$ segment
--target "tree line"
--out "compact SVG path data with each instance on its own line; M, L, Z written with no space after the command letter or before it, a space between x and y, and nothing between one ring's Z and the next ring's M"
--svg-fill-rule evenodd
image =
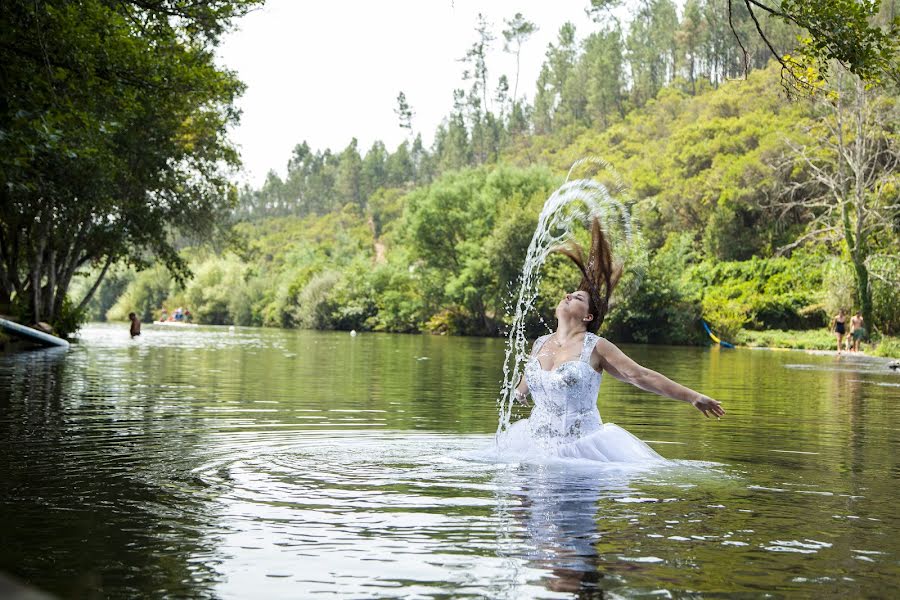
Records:
M547 48L531 101L519 94L519 72L512 75L512 93L509 74L495 75L489 63L489 52L502 41L504 50L518 57L538 26L518 12L497 27L480 14L474 28L474 41L461 55L463 86L453 92L451 111L435 130L431 146L424 145L421 133L414 133L412 106L401 90L396 111L400 125L410 137L390 151L381 140L362 150L354 138L343 151L313 150L305 141L294 148L284 178L271 170L260 188L243 187L240 195L239 218L258 218L267 216L321 214L350 203L361 207L380 188L415 186L432 181L437 175L450 170L496 162L535 135L562 135L580 128L605 128L654 99L662 88L673 87L693 96L766 66L771 59L791 60L792 70L781 77L788 89L822 83L811 65L823 70L838 53L831 42L856 43L859 37L886 36L895 20L893 1L869 8L860 24L860 7L845 2L813 8L784 3L784 11L760 10L758 3L715 0L687 0L680 12L674 0L642 0L630 3L630 20L623 24L614 11L624 2L612 0L592 0L586 10L593 24L582 38L573 23L565 23ZM814 21L821 24L815 29L821 48L804 47L804 74L796 74L799 57L789 58L799 41L809 47L802 26ZM896 65L889 60L880 70L869 63L873 48L865 48L846 63L853 69L855 59L872 76ZM880 37L882 44L896 49L892 42ZM876 53L882 60L890 52Z
M651 255L679 246L670 235L691 235L691 247L703 260L789 259L810 245L847 258L858 294L869 294L874 315L891 303L883 292L896 282L895 109L898 25L895 2L840 0L829 3L691 0L679 11L671 0L590 0L591 24L584 33L566 23L546 50L543 68L530 97L516 73L496 73L488 59L497 45L518 58L538 26L519 13L496 26L479 17L470 46L461 49L461 86L453 93L451 109L427 147L414 125L413 99L398 93L396 116L408 139L390 151L380 141L362 150L354 140L341 152L296 146L283 179L272 173L260 189L236 189L231 181L240 158L226 135L239 116L234 103L244 84L212 59L223 32L262 1L91 0L83 2L9 0L0 7L0 311L28 322L48 320L63 334L74 330L87 311L135 289L153 290L162 299L195 289L190 276L211 284L196 300L208 320L321 327L361 326L390 331L426 329L488 334L502 327L501 304L514 271L490 267L518 255L503 248L520 248L539 199L576 158L602 152L629 178ZM689 305L742 312L738 289L714 302L688 286ZM202 260L202 240L237 251L241 260L230 266ZM249 240L263 223L281 231L268 248ZM823 100L805 110L784 101L781 90ZM332 289L353 291L345 307L331 308ZM147 277L160 271L176 286L164 293ZM454 238L449 248L428 236L443 226ZM217 290L242 292L224 303ZM758 71L771 56L775 69ZM620 22L623 4L632 18Z
M538 26L519 13L505 20L498 39L496 28L480 14L474 29L475 39L461 57L463 86L454 91L451 111L434 132L432 145L425 146L421 133L413 133L413 110L404 92L399 92L397 111L399 126L409 132L409 138L391 152L381 140L362 150L354 138L343 151L313 150L305 141L293 148L284 179L271 170L260 188L243 187L237 213L240 218L319 214L350 204L361 207L380 188L415 186L432 181L441 172L496 162L530 134L553 134L577 127L605 127L654 98L661 88L673 85L693 95L766 65L772 56L745 8L734 7L734 32L729 25L727 4L718 0L689 0L680 18L673 0L650 0L637 3L637 11L626 26L610 12L613 3L594 2L589 9L594 29L580 40L572 23L563 24L556 40L548 46L531 102L518 94L519 78L515 73L510 93L510 78L504 73L495 78L489 64L489 51L503 39L504 49L517 57ZM782 53L791 48L797 29L769 16L763 18L769 38ZM744 58L735 34L745 39L746 54Z
M739 342L746 332L823 328L840 306L864 308L879 335L900 333L898 239L895 201L898 107L894 97L873 92L850 103L855 88L843 90L847 101L840 114L832 103L789 102L779 90L780 68L775 65L695 95L674 85L661 90L654 99L606 129L584 127L565 136L532 135L528 142L506 152L500 163L450 170L414 187L381 188L369 197L364 208L352 203L322 214L272 216L243 220L234 227L244 241L232 254L211 254L197 247L185 252L197 277L181 289L159 270L127 275L122 288L95 315L120 318L136 307L152 318L164 304L189 306L200 322L304 328L497 335L506 327L510 300L542 205L576 160L599 150L619 171L631 192L626 200L640 229L638 239L645 262L629 263L603 332L620 341L694 344L704 341L699 319L707 319L724 338ZM577 272L557 256L546 265L539 301L528 325L532 334L544 333L559 295L577 283ZM852 167L841 163L857 140L869 151L857 182ZM862 266L871 274L866 288L870 306L860 304L857 268L850 253L861 249ZM841 126L848 146L835 148L837 137L823 132ZM840 185L830 190L815 174L830 173ZM851 118L860 102L870 107L862 121ZM845 238L844 214L854 237L850 246ZM832 340L823 330L822 347L831 348Z

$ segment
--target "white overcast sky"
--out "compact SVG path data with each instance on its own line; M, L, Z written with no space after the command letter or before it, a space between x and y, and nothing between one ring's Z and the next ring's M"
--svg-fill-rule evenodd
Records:
M495 0L478 2L470 0L334 0L330 1L268 0L265 6L238 21L238 29L226 37L219 50L220 63L237 72L248 88L238 103L244 115L231 137L241 149L245 171L242 178L257 187L271 168L283 175L293 147L305 140L315 149L341 150L356 136L362 154L379 138L392 150L405 138L394 113L398 91L404 91L415 113L414 128L430 144L436 127L452 108L452 89L470 85L462 82L463 65L458 61L475 39L474 24L480 11L493 23L497 40L488 64L494 87L500 74L507 74L512 88L515 69L514 56L503 53L503 20L519 12L541 28L523 48L519 93L533 99L535 82L548 44L555 40L560 26L567 21L574 22L579 39L597 28L584 12L590 0L523 1Z

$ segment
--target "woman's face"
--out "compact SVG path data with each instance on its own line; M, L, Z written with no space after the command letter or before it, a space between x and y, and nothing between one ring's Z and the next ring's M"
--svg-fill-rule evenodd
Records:
M590 315L589 298L586 291L579 290L565 295L556 308L556 315L558 319L567 318L573 318L582 321Z

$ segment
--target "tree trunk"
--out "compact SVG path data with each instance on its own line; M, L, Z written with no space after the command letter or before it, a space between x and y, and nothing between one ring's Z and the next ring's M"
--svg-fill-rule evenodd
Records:
M44 262L44 251L47 239L46 232L47 226L42 228L33 257L33 263L30 270L31 294L31 306L33 313L31 316L31 321L36 323L42 320L42 285Z
M521 44L519 44L516 54L516 77L514 86L513 101L513 107L515 107L520 70L520 62Z
M55 304L57 281L57 262L56 258L57 254L56 250L51 250L49 254L48 275L48 281L45 292L42 296L44 305L43 309L44 315L44 320L51 323L55 320L56 316Z
M109 256L97 279L77 307L75 311L79 312L85 308L87 304L88 304L103 280L109 268L113 261L113 257Z

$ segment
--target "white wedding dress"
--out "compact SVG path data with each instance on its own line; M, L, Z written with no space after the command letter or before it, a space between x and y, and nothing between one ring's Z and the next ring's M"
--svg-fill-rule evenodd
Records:
M537 357L549 335L542 336L535 343L532 354L525 367L525 376L534 404L530 417L516 422L498 438L498 449L502 456L517 456L525 460L547 458L584 459L609 463L631 463L664 462L665 460L645 443L619 426L602 422L597 406L597 399L602 376L590 364L590 357L599 337L586 331L581 353L578 359L568 361L551 370L543 369Z

